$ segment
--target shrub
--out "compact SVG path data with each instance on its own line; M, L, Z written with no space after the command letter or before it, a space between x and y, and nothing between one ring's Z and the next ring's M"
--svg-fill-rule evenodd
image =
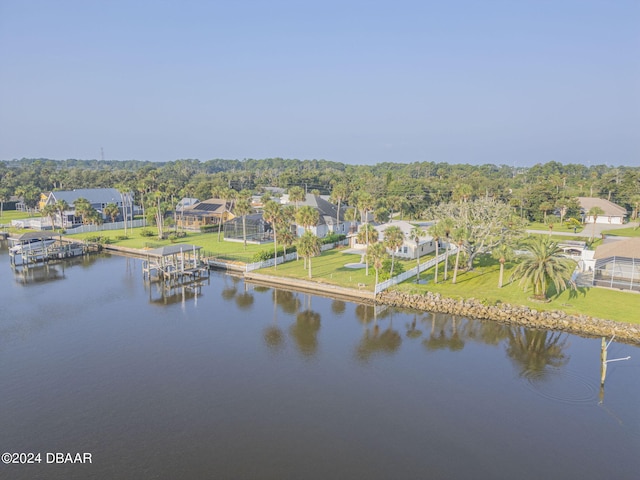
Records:
M127 240L129 237L126 235L118 235L114 238L119 241L123 240Z
M346 235L342 234L338 234L333 232L321 239L321 243L324 244L336 243L346 238Z
M143 237L151 237L155 236L155 233L152 231L148 229L143 229L140 231L140 235Z
M200 232L203 233L211 233L218 230L218 226L216 225L204 225L200 227Z
M252 263L256 263L266 261L271 259L275 256L273 250L262 250L254 254L251 259ZM292 253L296 251L296 246L292 246L287 248L287 254ZM280 258L284 254L283 250L280 246L278 249L278 255Z

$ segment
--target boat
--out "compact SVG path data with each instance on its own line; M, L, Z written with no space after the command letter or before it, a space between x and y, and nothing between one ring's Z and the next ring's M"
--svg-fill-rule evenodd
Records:
M49 246L54 244L56 240L49 238L33 238L31 239L23 240L19 243L11 247L9 250L10 253L16 255L26 252L42 250Z

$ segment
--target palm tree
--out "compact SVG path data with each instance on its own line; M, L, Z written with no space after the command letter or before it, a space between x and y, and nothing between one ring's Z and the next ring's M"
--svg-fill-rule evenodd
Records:
M395 254L399 248L403 245L405 239L404 234L401 229L397 226L389 226L384 232L384 236L383 243L385 247L391 250L391 256L392 260L391 264L390 277L393 277Z
M69 211L70 207L67 201L63 199L59 200L57 200L55 204L57 210L61 218L61 227L64 228L65 224L65 218L64 214L68 209Z
M263 211L263 217L266 221L270 223L272 229L274 241L274 260L276 260L276 263L274 263L274 269L277 269L277 227L279 222L282 217L281 205L277 202L273 200L269 200L264 206Z
M336 218L336 232L340 231L339 230L340 220L340 210L342 201L347 198L348 194L348 189L346 183L338 183L333 186L331 194L331 199L337 203Z
M308 259L308 276L311 280L312 276L312 272L311 257L318 256L320 253L320 242L317 236L309 231L305 231L305 233L298 239L297 248L298 252L306 258Z
M420 238L425 237L426 233L424 230L418 227L413 227L409 234L409 239L415 242L416 246L417 262L417 268L416 283L419 283L420 275L420 247L419 249L420 242Z
M109 203L104 207L103 212L106 215L111 218L111 222L114 223L116 218L119 214L119 207L114 203Z
M244 250L246 250L247 245L246 234L246 216L252 212L250 201L246 198L240 198L236 203L234 209L236 215L242 217L243 231Z
M295 217L297 224L304 226L305 231L309 231L310 227L318 225L319 219L319 213L317 209L311 206L305 205L300 208L297 212Z
M379 275L379 271L382 267L385 259L388 256L385 245L382 243L374 243L368 247L367 252L367 261L371 262L375 270L376 275L375 279L375 283L378 284Z
M368 251L369 247L369 244L374 243L378 241L379 235L378 231L371 225L368 223L364 223L366 224L361 225L360 229L357 235L357 239L358 243L362 244L366 244L366 248L365 252ZM367 257L365 253L365 267L366 265L365 273L368 277L368 273L369 262Z
M439 222L430 227L428 231L435 243L436 251L436 260L434 276L434 283L437 284L438 282L439 258L438 260L439 254L439 244L440 240L444 235L444 231L443 233L442 227Z
M530 284L533 288L534 298L540 300L547 300L547 290L549 281L553 283L558 293L567 288L568 284L572 286L570 279L575 267L575 261L562 256L563 252L557 243L541 236L530 238L525 244L529 254L523 257L512 273L511 278L520 280L519 284L526 290Z
M73 203L76 214L81 216L83 224L86 224L88 220L86 217L92 207L90 203L87 199L83 198L78 198Z
M306 196L305 192L303 188L299 186L295 186L288 189L289 196L289 201L295 202L296 211L298 208L298 203L306 200Z
M500 265L500 270L499 277L498 288L503 288L503 282L504 266L505 262L513 259L513 255L514 251L508 243L503 243L496 248L492 250L492 256L499 261Z
M467 233L464 228L458 228L453 231L453 238L457 245L456 258L454 269L454 272L452 280L452 284L456 284L457 280L457 276L459 265L459 259L461 250L463 245L466 238Z
M51 222L52 230L56 231L55 230L55 217L57 213L57 209L54 204L48 204L40 212L43 217L49 217L49 218Z
M603 214L605 213L603 209L598 206L594 206L589 209L587 215L591 217L593 221L591 240L595 237L595 229L598 216Z

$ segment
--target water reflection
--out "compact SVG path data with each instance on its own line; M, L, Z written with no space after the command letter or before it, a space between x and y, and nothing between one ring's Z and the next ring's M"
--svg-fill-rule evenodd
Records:
M359 360L366 362L374 355L379 353L390 354L396 353L399 349L402 343L402 339L398 331L393 329L391 324L381 332L379 325L375 325L371 328L366 329L356 349L356 355Z
M24 265L17 266L13 265L11 267L14 273L14 277L17 283L24 285L46 283L64 279L66 278L65 269L77 266L88 267L94 264L100 255L90 254L66 259L32 265L28 266Z
M321 316L318 312L311 310L311 295L307 295L307 305L306 309L296 315L296 322L290 327L289 332L301 354L307 357L311 357L317 352L318 346L317 335L321 325Z
M333 300L331 304L331 308L332 312L333 313L337 315L341 315L345 312L346 308L346 304L344 301L338 300Z
M560 332L552 332L544 330L533 330L522 327L510 327L508 334L507 354L519 371L520 377L542 379L547 371L547 367L562 367L570 360L564 351L567 345L568 335Z
M193 299L197 305L197 298L202 296L202 286L208 284L208 281L203 281L199 280L191 283L176 285L168 285L160 282L156 282L149 285L149 303L156 305L171 305L179 303L185 304L189 300Z
M451 351L462 350L465 345L464 328L461 336L458 326L458 319L454 316L448 316L443 314L431 313L431 328L429 337L422 342L423 346L428 350L434 350L447 349ZM468 322L467 318L462 321Z
M240 294L236 293L235 300L237 306L242 310L247 310L251 308L254 302L254 298L253 294L248 291L247 283L244 283L244 290Z

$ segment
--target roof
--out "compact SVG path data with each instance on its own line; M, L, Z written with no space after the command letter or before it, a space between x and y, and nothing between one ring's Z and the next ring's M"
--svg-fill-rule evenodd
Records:
M44 231L36 231L34 232L28 232L18 235L10 235L9 238L14 241L18 241L20 242L35 239L47 239L55 237L61 235L53 233Z
M406 221L394 221L388 223L376 225L375 228L379 233L381 238L383 238L384 232L386 229L392 226L399 227L404 235L406 241L410 242L409 237L411 230L416 226ZM428 234L426 230L422 229L425 233L425 237L420 237L420 244L428 242L433 241L433 238ZM419 226L416 228L420 228Z
M634 237L623 240L619 240L600 245L596 249L594 257L595 259L599 259L613 257L620 257L640 259L640 237Z
M211 198L204 201L196 203L192 205L186 206L183 211L186 214L202 215L211 214L218 214L222 215L226 211L230 211L231 202L226 202L226 210L225 207L225 201L221 199L215 198Z
M306 199L302 202L298 202L298 206L310 206L316 208L319 213L319 220L318 225L336 225L336 220L337 206L318 196L311 194L306 194ZM344 222L344 216L345 208L341 207L339 218L340 222Z
M183 252L187 253L195 250L199 250L203 247L199 246L190 244L174 244L161 247L151 250L147 251L146 254L152 256L162 257L179 254L179 253Z
M50 193L56 201L64 200L70 205L80 198L84 198L93 204L98 203L103 204L114 203L118 204L122 202L122 197L120 191L114 188L96 188L92 189L79 189L68 191L54 191Z
M581 207L586 214L592 207L600 207L604 211L604 215L609 216L626 216L627 212L626 209L614 203L604 199L593 197L577 197Z

